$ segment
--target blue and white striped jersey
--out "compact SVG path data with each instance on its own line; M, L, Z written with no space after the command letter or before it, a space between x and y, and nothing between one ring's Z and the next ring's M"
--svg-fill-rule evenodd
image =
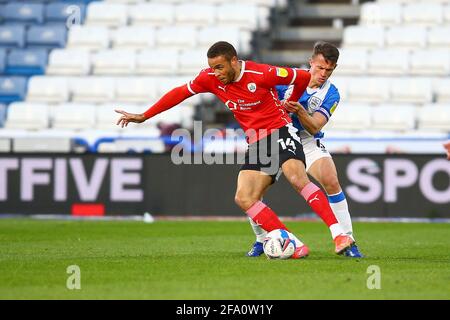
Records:
M300 98L299 102L311 115L316 112L319 112L325 116L328 121L338 105L340 100L340 96L337 88L328 79L321 87L312 89L308 87ZM276 86L280 100L283 100L289 97L292 88L288 86ZM291 117L293 121L293 125L300 131L305 130L299 121L297 116L291 113ZM319 139L324 137L324 133L320 130L314 137Z

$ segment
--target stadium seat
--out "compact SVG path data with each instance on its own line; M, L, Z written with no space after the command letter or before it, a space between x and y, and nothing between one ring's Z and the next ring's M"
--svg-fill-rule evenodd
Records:
M154 49L152 50L143 50L137 54L137 63L136 70L138 74L143 75L169 75L176 74L178 69L178 49Z
M0 74L3 74L6 66L6 49L2 48L0 48Z
M162 77L161 76L161 80L157 82L156 86L157 88L157 96L160 97L166 93L170 90L176 87L186 84L197 76L198 72L189 77L188 75L184 76Z
M86 19L85 24L91 26L97 26L112 27L116 28L120 26L124 26L127 25L128 17L128 6L123 4L111 3L100 2L96 2L89 5L87 9Z
M86 5L78 1L74 1L70 3L56 2L47 4L45 8L45 17L46 23L51 23L55 22L60 24L61 22L66 23L68 18L79 14L79 21L72 21L83 24L86 13Z
M338 89L340 95L341 101L345 101L347 99L348 95L348 90L349 82L350 82L352 78L350 77L344 77L339 75L339 73L336 73L336 76L332 76L331 81Z
M179 56L179 68L178 70L180 75L188 75L193 76L199 73L200 70L210 67L208 65L206 54L203 49L198 49L196 50L187 50L182 52Z
M7 111L7 106L4 104L0 104L0 128L3 128L6 119Z
M116 78L116 101L119 103L144 103L148 105L156 101L158 97L156 85L158 78L144 77L124 77L122 78Z
M206 51L210 46L217 42L217 35L221 34L220 35L220 40L226 41L230 43L235 47L238 52L242 52L242 47L240 41L240 31L238 27L229 26L227 27L222 27L212 26L210 27L201 28L197 34L197 40L198 48Z
M165 48L175 48L179 50L189 48L194 48L196 45L196 28L191 26L185 26L183 27L179 26L160 27L156 32L156 42L158 47Z
M91 64L90 55L89 51L85 49L56 49L52 50L49 56L49 63L47 69L47 74L52 75L86 75L90 73Z
M444 48L449 49L450 47L450 37L448 36L450 33L450 26L440 26L438 27L433 27L428 30L427 39L429 49L430 48Z
M95 75L127 75L135 73L136 63L136 56L134 51L132 50L116 49L118 50L108 50L100 51L93 55L92 62L92 73Z
M96 50L105 49L109 47L110 39L109 32L108 28L104 27L95 26L75 25L70 30L68 37L67 48L79 48L92 50Z
M428 104L422 107L421 107L418 113L418 123L419 129L424 130L439 130L450 134L450 104Z
M145 3L143 4L138 4L130 8L129 13L129 18L132 25L159 26L168 26L173 24L175 19L175 9L173 5L164 3Z
M395 104L387 105L383 104L372 108L372 124L371 129L380 130L385 130L406 131L415 129L416 107L412 105L393 105Z
M119 28L115 33L113 39L113 48L134 49L142 49L151 48L155 46L155 31L153 27L147 26L128 26Z
M255 30L259 25L260 21L258 21L258 7L255 5L236 3L226 3L228 4L223 4L217 7L217 25L222 26L231 26L238 27L243 30Z
M0 25L0 47L11 48L23 48L25 44L25 27L18 25Z
M41 3L22 3L10 2L3 6L2 16L6 23L13 23L36 24L42 24L44 21L44 5Z
M325 126L325 130L341 131L344 130L364 130L371 127L372 120L371 119L371 106L364 104L345 103L340 104L337 108L330 120Z
M391 102L396 103L410 103L423 104L432 102L433 94L432 87L432 83L430 79L426 78L411 77L409 78L393 78L389 83L391 95Z
M347 99L352 102L379 103L386 102L389 98L389 86L386 78L370 77L366 78L353 78L352 81L349 81L347 91Z
M28 88L28 93L26 98L27 102L35 102L56 103L60 103L68 101L70 96L68 80L66 77L57 77L39 76L35 76L30 78Z
M47 64L48 52L44 49L30 49L26 50L16 49L12 49L8 55L6 68L5 73L12 75L23 75L27 76L32 75L40 75L45 73L45 69Z
M88 104L77 104L63 104L54 109L53 119L53 123L52 127L56 129L73 129L77 130L82 129L90 129L94 128L96 121L96 117L95 106Z
M368 57L367 71L371 74L376 75L404 75L408 73L409 63L409 52L405 49L379 49L371 51Z
M7 118L5 124L5 129L20 129L35 130L44 129L49 127L49 117L48 106L45 104L37 104L21 102L17 102L9 105Z
M382 48L384 45L384 37L385 32L383 27L379 26L349 26L344 29L343 38L343 47L346 48L353 47L370 48Z
M447 25L450 24L450 7L448 2L446 3L447 5L443 6L443 23Z
M450 89L449 91L450 85L450 77L445 77L447 78L438 78L434 79L433 83L433 87L434 93L436 97L436 102L441 103L450 103Z
M442 49L436 50L426 49L424 50L416 50L412 52L410 60L410 73L414 75L443 76L450 76L450 51Z
M123 129L116 124L121 114L116 113L114 109L122 109L132 113L142 113L146 109L140 105L132 104L126 104L122 103L118 104L108 104L100 105L95 108L97 122L95 124L95 128L99 130L103 130L124 131L128 129L135 129L143 124L130 123L127 127Z
M70 84L72 95L72 102L89 103L94 103L98 104L102 103L106 103L114 101L115 95L115 82L113 78L99 77L82 77L78 78L73 78L70 80Z
M379 25L386 26L399 25L402 21L402 6L398 3L386 3L368 2L361 5L360 25Z
M26 37L27 47L31 47L50 48L48 49L57 48L61 48L65 47L66 42L67 32L66 26L62 25L63 26L56 25L52 26L51 25L47 26L31 26L28 31Z
M427 39L427 29L422 26L401 26L397 27L393 27L387 30L385 37L385 42L387 47L396 48L407 48L413 49L422 48L426 47Z
M214 5L189 3L184 3L175 7L175 23L180 26L185 25L195 26L199 27L212 26L216 20L216 8Z
M340 50L339 60L338 62L338 66L335 70L333 74L340 75L364 74L366 70L367 66L367 50L363 49L344 49L346 48Z
M26 94L27 82L27 78L23 77L13 76L10 77L0 76L0 103L4 103L9 104L9 103L23 100Z
M404 24L410 24L417 25L430 26L442 24L443 20L443 8L440 4L432 3L426 2L428 3L411 3L407 5L403 8L403 20Z

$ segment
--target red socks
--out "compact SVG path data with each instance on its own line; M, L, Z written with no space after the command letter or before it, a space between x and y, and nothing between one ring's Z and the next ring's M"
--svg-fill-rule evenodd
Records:
M313 210L327 225L329 227L334 224L338 223L338 222L329 204L327 196L321 191L319 187L314 184L315 183L309 182L299 193L304 197L308 204Z
M258 201L254 204L247 210L247 214L253 221L259 225L265 230L269 232L276 229L283 229L288 231L285 225L281 222L273 210L266 206L262 201Z

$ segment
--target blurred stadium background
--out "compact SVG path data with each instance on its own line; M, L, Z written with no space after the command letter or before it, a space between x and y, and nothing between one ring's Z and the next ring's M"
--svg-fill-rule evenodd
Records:
M122 215L150 212L157 215L242 215L232 201L238 165L173 165L168 152L174 146L169 137L176 128L194 129L194 120L202 121L202 130L217 129L214 139L193 139L189 147L194 152L239 153L245 150L246 144L242 136L235 137L225 130L237 128L232 115L214 96L204 94L192 97L180 105L142 124L120 129L115 124L118 118L114 108L137 112L143 112L165 92L192 79L199 70L207 66L206 49L217 40L227 40L236 46L241 58L279 65L306 67L315 41L324 40L336 44L341 51L338 67L331 79L340 90L341 102L325 131L325 145L335 156L338 170L355 217L379 217L450 218L450 162L446 161L443 145L450 137L450 1L388 0L369 1L357 0L240 0L224 2L220 0L127 0L81 1L34 0L24 1L0 0L0 214L27 214ZM308 209L283 182L267 197L284 216L308 215Z

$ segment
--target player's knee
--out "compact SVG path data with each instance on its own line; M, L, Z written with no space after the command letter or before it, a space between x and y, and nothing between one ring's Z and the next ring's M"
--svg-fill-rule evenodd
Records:
M259 199L256 198L249 195L237 193L235 196L235 203L244 211L246 211L253 206L253 204L257 202Z
M337 176L330 175L332 176L329 176L321 182L328 193L335 193L342 189L341 188L337 177Z
M299 191L301 190L310 182L307 176L302 176L298 174L293 174L286 176L287 179L294 188Z

